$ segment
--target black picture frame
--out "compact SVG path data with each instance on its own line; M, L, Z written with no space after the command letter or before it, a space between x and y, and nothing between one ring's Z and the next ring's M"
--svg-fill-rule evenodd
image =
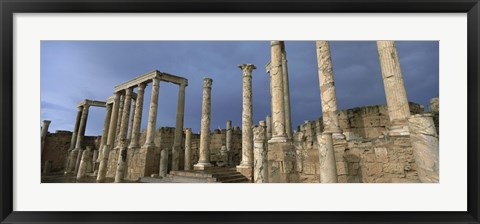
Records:
M299 0L232 0L228 1L212 0L100 0L71 1L65 0L0 0L1 22L1 38L0 47L2 51L0 63L1 72L0 81L1 85L0 112L1 131L0 136L0 220L4 223L170 223L225 223L229 222L242 223L365 223L377 222L414 223L479 223L479 165L480 160L478 149L480 140L478 131L479 95L479 21L480 5L478 0L380 0ZM315 12L336 13L467 13L468 33L468 162L468 211L464 212L213 212L44 212L25 212L13 211L13 132L14 128L13 123L13 17L14 13L84 13L82 12L95 13L178 13L280 13L311 13Z

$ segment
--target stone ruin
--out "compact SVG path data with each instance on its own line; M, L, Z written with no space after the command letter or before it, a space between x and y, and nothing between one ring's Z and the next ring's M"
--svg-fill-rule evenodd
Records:
M77 118L73 132L58 131L54 134L47 133L50 121L44 121L41 137L43 175L64 170L65 175L73 175L79 180L88 176L94 177L97 182L105 182L108 177L117 182L135 181L140 182L174 182L179 179L185 182L243 182L268 183L410 183L439 181L439 101L437 97L430 101L429 113L425 113L423 106L408 101L405 89L395 41L377 41L377 45L385 91L387 105L368 106L338 111L333 70L328 41L316 41L316 45L322 110L323 116L314 121L305 121L296 131L292 131L287 61L284 41L271 41L271 60L265 67L270 76L271 114L254 126L252 120L252 74L256 66L252 64L239 64L243 78L243 97L242 128L232 126L231 120L226 122L226 129L210 131L210 103L213 80L204 77L201 126L200 134L192 133L191 129L183 127L185 91L189 81L184 78L155 70L114 87L114 94L105 101L83 100L78 106ZM179 86L176 127L156 128L157 105L160 81L169 82ZM89 106L106 107L106 113L102 136L92 137L84 136ZM147 129L140 131L145 86L151 83L152 88Z

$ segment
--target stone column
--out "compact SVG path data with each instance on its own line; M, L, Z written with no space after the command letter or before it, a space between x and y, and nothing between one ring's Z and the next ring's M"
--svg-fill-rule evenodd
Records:
M159 176L161 177L165 177L168 173L168 162L169 152L168 148L165 148L161 149L159 172Z
M191 170L192 168L192 152L191 137L192 133L191 128L186 128L185 131L185 145L184 164L184 170Z
M145 148L153 148L155 147L154 140L155 135L156 123L158 104L159 87L160 79L156 78L153 79L151 98L149 113L147 129L146 138L146 140L143 146Z
M395 42L393 41L377 41L377 45L385 91L390 121L389 136L399 136L408 135L408 127L407 120L410 116L410 113L408 101L400 66L399 58Z
M130 143L129 148L138 148L140 147L139 142L140 133L142 116L143 110L144 92L145 94L146 83L140 83L138 86L136 103L135 104L136 109L135 110L134 118L132 128L132 134Z
M266 125L265 121L260 121L260 125L253 128L254 138L254 170L253 174L254 178L253 178L255 183L268 183L268 163L267 158L266 135Z
M242 123L242 160L239 166L237 166L237 171L242 173L246 173L248 176L252 176L253 168L253 132L252 128L253 124L252 116L253 118L252 107L252 71L257 68L252 64L243 64L238 66L238 67L242 69L243 75L243 100Z
M231 120L227 120L226 125L226 142L227 158L227 166L231 166L233 163L233 158L232 141L232 122Z
M179 86L178 99L177 107L176 122L176 126L174 136L174 141L172 151L172 170L179 170L179 156L181 148L181 143L183 135L184 112L185 102L185 88L187 84L186 81L185 83L181 83Z
M289 139L292 139L292 127L291 120L290 99L289 88L288 69L287 60L285 46L284 42L282 42L282 66L283 82L284 100L285 120L285 124L286 134Z
M429 109L429 113L433 115L432 116L435 126L438 135L439 133L439 98L437 97L438 98L433 98L430 100Z
M418 175L421 182L426 183L439 183L439 142L437 132L431 114L418 114L411 116L408 120L408 124L415 162L417 166Z
M90 146L87 146L86 149L82 154L82 156L78 171L76 178L78 180L84 178L86 173L87 169L89 163L92 163L92 150Z
M92 172L96 175L98 174L98 170L97 167L99 154L99 150L95 150L93 151L92 164Z
M266 123L267 131L266 129L267 135L266 133L267 137L267 141L271 139L272 135L271 117L272 116L268 116L267 114L266 119Z
M100 162L103 156L103 148L107 143L108 133L110 125L110 121L112 113L112 108L113 104L107 104L106 107L106 112L103 129L102 130L102 134L101 143L99 149L99 155L96 161L94 162Z
M319 159L320 171L319 169L320 177L320 183L337 183L338 181L336 165L335 154L333 144L333 140L332 133L324 132L320 134L317 134L317 138L319 154Z
M272 112L272 137L268 142L286 142L287 137L285 131L285 114L284 97L283 82L282 59L282 41L271 41L271 60L270 81Z
M127 138L126 140L128 130L132 97L133 87L126 89L124 105L119 134L119 151L118 155L117 166L115 176L115 183L119 183L123 181L125 174L127 154Z
M338 114L336 94L334 79L333 68L330 51L329 45L329 41L316 41L316 46L318 66L318 74L320 86L321 99L324 129L325 132L333 133L333 137L338 138L346 138L342 133L342 131L339 127Z
M136 112L136 99L131 98L133 99L132 100L131 107L132 107L130 116L129 127L129 128L126 139L127 138L130 142L131 140L131 139L133 131L133 127L134 119Z
M117 119L117 124L115 138L115 144L114 148L117 148L119 146L119 142L120 138L119 137L121 122L122 117L123 113L123 108L124 106L125 96L123 92L120 99L119 108L119 115Z
M200 138L199 159L198 163L194 165L194 170L203 170L209 167L214 166L210 162L210 151L209 147L210 141L210 125L211 103L211 88L213 80L210 78L203 78L203 91L202 108L201 129Z
M83 140L85 132L87 120L88 119L89 105L87 104L86 103L83 107L82 115L77 138L76 145L74 150L76 150L78 151L75 168L74 170L74 174L77 174L78 168L80 164L81 159L81 155Z
M107 169L109 155L110 151L113 147L113 145L115 141L115 137L118 117L120 98L120 94L121 93L117 92L114 97L113 107L112 109L110 123L109 127L107 141L105 146L104 144L102 151L103 149L102 155L103 155L100 162L99 169L97 177L97 182L104 182L105 180Z
M76 162L76 153L77 151L74 152L75 145L81 118L82 114L83 107L80 106L76 108L78 109L74 128L72 132L72 135L70 143L70 147L68 151L67 159L66 168L64 173L67 174L71 173L73 171L75 162L74 163L74 159Z
M41 133L41 156L43 153L44 146L45 142L45 139L48 133L48 129L51 122L50 120L44 120L43 123Z

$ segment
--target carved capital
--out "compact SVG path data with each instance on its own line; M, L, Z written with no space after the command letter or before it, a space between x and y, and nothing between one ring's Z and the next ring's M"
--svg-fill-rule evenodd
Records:
M211 88L213 80L211 78L205 77L203 80L203 87L206 88Z
M243 76L250 76L252 75L252 71L256 68L254 64L241 64L237 66L243 71Z

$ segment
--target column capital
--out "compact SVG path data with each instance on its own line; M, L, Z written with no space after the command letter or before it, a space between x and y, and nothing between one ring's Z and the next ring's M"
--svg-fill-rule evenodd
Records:
M271 41L270 45L272 46L277 45L281 45L282 46L283 45L283 41Z
M48 125L49 124L52 122L49 120L43 120L43 123Z
M125 95L128 96L132 96L133 90L133 88L127 88L125 91Z
M154 77L153 79L152 77L153 84L151 85L155 86L158 86L160 82L160 78L156 77Z
M256 66L253 64L242 64L238 65L238 67L239 68L243 71L243 75L245 76L249 76L253 75L251 74L254 69L256 69Z
M138 84L138 89L140 90L144 90L146 88L147 84L146 82L143 82Z
M204 77L203 82L203 87L206 88L211 88L213 81L212 79L208 77Z

